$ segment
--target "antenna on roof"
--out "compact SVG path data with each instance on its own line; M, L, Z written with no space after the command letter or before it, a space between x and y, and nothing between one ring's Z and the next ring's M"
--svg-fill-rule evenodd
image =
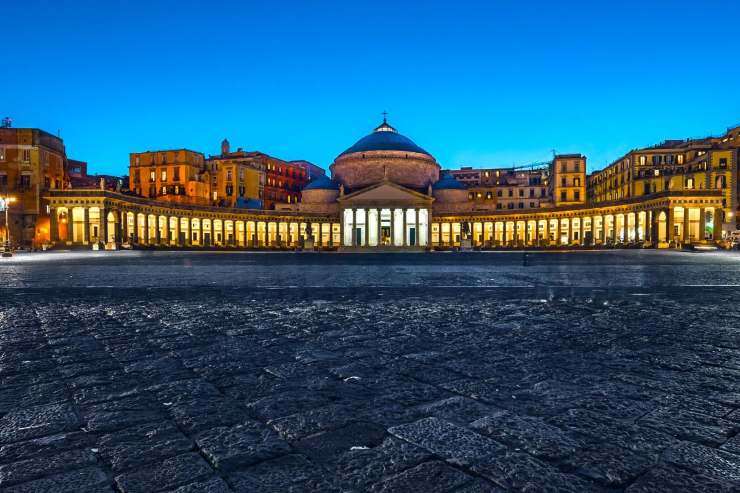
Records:
M387 111L383 111L382 113L383 117L383 123L387 123L387 117L388 113Z

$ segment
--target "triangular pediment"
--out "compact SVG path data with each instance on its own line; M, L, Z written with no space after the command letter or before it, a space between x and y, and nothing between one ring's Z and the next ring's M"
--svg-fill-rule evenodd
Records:
M387 204L391 205L408 204L430 204L433 198L429 196L388 181L384 181L341 197L338 200L345 206L352 204Z

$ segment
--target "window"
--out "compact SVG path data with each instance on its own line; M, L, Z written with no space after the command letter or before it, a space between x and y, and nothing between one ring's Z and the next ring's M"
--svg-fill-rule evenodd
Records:
M692 178L687 178L686 181L686 188L689 189L693 189L694 187L694 179Z
M149 179L150 183L151 183L155 182L156 178L156 174L154 169L153 169L151 170L150 171Z
M213 191L212 196L213 200L216 201L218 197L217 192L218 191Z
M639 156L640 164L641 165L645 165L646 163L646 156L642 155L643 156Z
M231 168L227 169L227 175L226 180L227 182L231 182L232 180L232 175L233 173Z
M524 204L523 202L519 202L518 205L519 209L523 209L524 208Z
M8 178L6 173L2 172L4 173L0 173L0 187L2 188L3 192L7 186L8 182Z
M166 186L162 186L161 189L161 195L167 195L167 188Z
M507 208L509 209L513 209L514 207L514 206L513 202L511 202L507 204Z
M508 191L508 195L509 197L513 197L513 189L509 189Z
M719 167L722 168L726 168L727 166L727 158L720 158L719 161Z
M529 205L530 208L535 208L535 202L530 202Z
M581 184L580 179L581 178L574 178L573 186L580 187Z
M140 156L137 155L135 158L135 165L140 165Z
M579 164L577 160L575 163L574 161L574 172L579 172Z
M134 170L133 175L133 180L135 184L138 182L139 182L139 170Z
M244 174L245 176L244 170L243 168L239 168L238 173L239 177L239 181L243 181L244 179Z
M561 177L561 186L563 187L567 186L567 180L564 176L562 179Z
M5 161L5 149L2 147L0 147L0 161Z
M577 190L575 191L574 192L574 200L576 201L580 200L580 192L581 191Z
M519 191L519 197L523 197L524 195L524 190L520 188Z
M677 157L677 162L679 165L683 164L684 160L684 156L683 154L679 154Z
M175 182L179 182L180 178L179 177L179 167L175 167L173 170L173 181Z
M230 197L231 196L233 195L233 186L231 185L227 185L226 188L226 195Z
M567 173L567 165L565 162L561 164L561 172L565 173L566 171Z
M245 193L245 187L244 185L240 185L239 188L239 195L240 197L244 197Z
M166 182L167 180L167 173L166 169L162 169L160 175L161 173L161 178L159 179L163 182Z
M535 190L531 188L529 190L529 196L530 198L535 196Z
M497 203L496 206L497 209L502 209L502 205L501 203Z
M565 191L561 191L560 200L562 201L566 201L567 199L567 192Z
M497 197L502 197L502 190L497 190Z
M488 200L492 199L492 191L491 193L490 191L486 193L486 199Z

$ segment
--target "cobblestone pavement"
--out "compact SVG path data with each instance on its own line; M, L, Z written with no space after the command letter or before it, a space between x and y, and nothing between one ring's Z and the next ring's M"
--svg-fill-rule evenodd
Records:
M624 253L562 256L429 256L403 257L220 255L26 256L0 264L0 275L11 288L0 289L0 490L10 492L128 492L453 491L740 491L740 321L736 287L708 282L738 280L739 256Z

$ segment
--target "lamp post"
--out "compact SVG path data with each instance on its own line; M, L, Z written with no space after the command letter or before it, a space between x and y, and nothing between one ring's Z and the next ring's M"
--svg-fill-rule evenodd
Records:
M5 210L5 224L6 234L5 243L2 255L4 257L12 257L11 241L11 237L9 219L9 212L10 204L14 202L16 198L8 196L0 197L0 210L3 209Z

